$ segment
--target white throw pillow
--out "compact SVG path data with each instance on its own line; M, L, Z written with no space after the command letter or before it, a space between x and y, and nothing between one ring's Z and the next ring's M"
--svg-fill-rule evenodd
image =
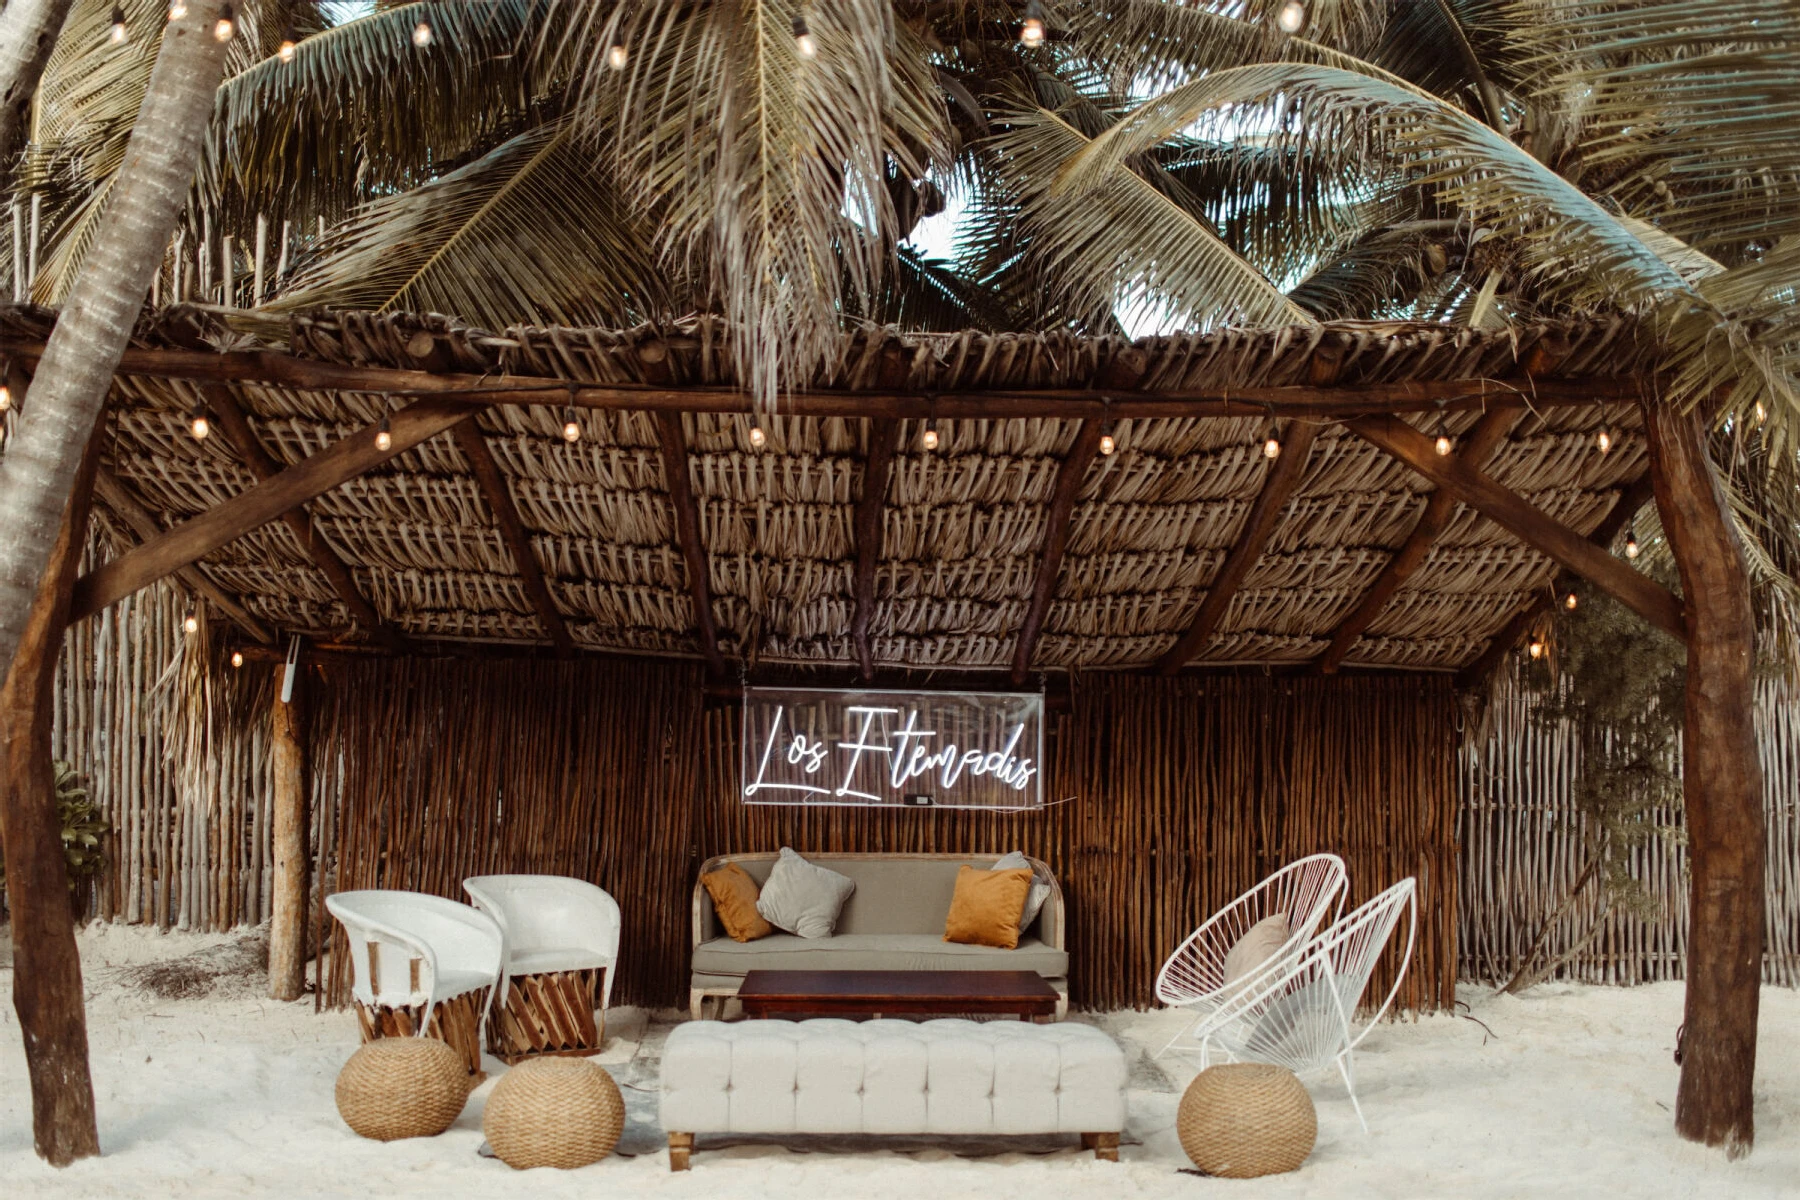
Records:
M1022 852L1014 851L997 860L991 869L997 870L1025 868L1033 870L1033 877L1019 924L1020 932L1027 930L1035 920L1051 893L1051 885L1036 869Z
M1258 921L1237 941L1225 957L1223 968L1223 981L1227 986L1253 974L1276 955L1292 934L1287 914L1277 913Z
M763 918L777 927L805 938L830 938L844 903L854 891L855 883L848 877L810 863L790 848L783 847L767 881L762 887L755 907Z

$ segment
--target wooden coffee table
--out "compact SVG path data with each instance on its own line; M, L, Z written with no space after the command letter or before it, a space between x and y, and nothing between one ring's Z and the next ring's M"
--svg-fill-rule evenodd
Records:
M963 1014L1006 1014L1042 1021L1054 1018L1060 995L1039 974L1029 971L845 971L750 970L737 994L747 1017L756 1018L812 1015L878 1017L892 1015Z

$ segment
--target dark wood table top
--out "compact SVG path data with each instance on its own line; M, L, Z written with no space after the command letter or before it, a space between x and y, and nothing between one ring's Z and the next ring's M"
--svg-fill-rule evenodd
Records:
M839 971L751 970L737 993L748 1015L778 1012L859 1013L1002 1012L1030 1016L1053 1014L1060 995L1040 975L1031 971Z

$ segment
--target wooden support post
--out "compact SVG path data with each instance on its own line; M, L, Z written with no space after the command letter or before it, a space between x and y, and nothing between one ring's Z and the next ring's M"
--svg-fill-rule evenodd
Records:
M1259 557L1279 517L1301 481L1318 427L1306 421L1289 422L1282 441L1281 454L1269 471L1263 487L1248 514L1237 541L1213 577L1206 596L1190 628L1156 664L1158 673L1172 676L1205 647L1250 570Z
M895 452L896 421L876 418L868 422L868 449L864 469L862 492L854 514L854 533L856 542L855 607L852 628L852 639L858 656L861 678L866 683L874 678L874 662L869 628L875 604L875 581L884 535L883 516Z
M37 1153L55 1167L100 1153L90 1071L81 971L55 794L51 744L55 670L68 620L69 599L83 547L101 433L92 436L20 642L0 694L0 838L3 844L13 952L13 992L31 1085L34 1142Z
M1047 513L1045 541L1028 608L1016 640L1011 676L1013 686L1021 686L1026 682L1033 653L1060 575L1060 568L1074 507L1082 484L1097 453L1104 426L1101 421L1090 419L1082 423L1067 455L1058 468Z
M680 416L670 412L657 412L656 420L666 485L673 514L678 543L686 566L690 595L695 611L696 635L710 672L717 678L725 673L725 663L718 647L715 619L712 610L707 556L701 538L697 505L690 483L687 449Z
M307 771L304 734L304 671L297 671L290 702L284 703L281 696L286 664L276 667L271 706L272 909L269 939L269 995L276 1000L291 1001L303 996L305 984L305 933L310 862Z
M1750 1150L1754 1140L1754 1071L1765 930L1765 824L1762 806L1762 774L1755 735L1753 672L1755 628L1751 588L1742 545L1721 485L1708 459L1706 430L1701 415L1650 402L1643 407L1658 508L1680 575L1689 621L1683 752L1683 788L1690 875L1684 1045L1674 1124L1683 1137L1726 1149L1733 1158Z
M550 592L541 567L532 549L507 483L486 444L484 437L473 422L454 426L452 435L464 457L469 463L517 569L525 592L547 636L551 639L559 656L569 656L574 650L573 641Z

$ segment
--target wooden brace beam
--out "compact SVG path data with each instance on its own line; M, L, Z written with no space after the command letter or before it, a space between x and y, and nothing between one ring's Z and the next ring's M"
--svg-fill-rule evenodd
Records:
M1302 479L1318 428L1313 422L1290 421L1283 436L1281 453L1269 470L1262 489L1247 516L1239 538L1216 573L1191 627L1156 664L1156 671L1165 676L1175 674L1204 648L1262 551L1279 518Z
M317 532L303 504L282 514L282 519L313 563L324 575L354 620L376 640L395 653L404 653L408 648L405 637L381 616L359 590L350 569ZM228 387L218 384L202 384L199 388L209 410L217 420L225 436L253 476L263 483L280 474L282 467L263 446Z
M874 678L874 662L869 629L875 602L875 582L884 533L883 516L896 448L897 422L878 418L868 422L868 450L864 468L862 492L854 514L854 535L856 540L855 597L852 638L858 656L861 679L866 683Z
M709 671L717 677L725 674L725 664L718 646L716 627L711 601L708 563L700 532L697 504L690 485L687 447L679 415L672 412L657 412L656 418L666 483L680 547L686 565L690 594L695 610L696 631Z
M1435 455L1430 439L1396 416L1348 421L1347 427L1477 510L1528 544L1621 601L1655 626L1685 640L1686 634L1681 603L1669 591L1578 534L1545 516L1542 512L1465 461Z
M71 622L90 616L157 580L167 576L304 503L374 468L466 419L476 409L460 398L431 396L389 415L390 447L384 451L375 446L376 425L368 426L225 502L165 532L100 567L76 583Z
M1012 683L1018 687L1026 682L1033 653L1058 582L1074 507L1082 484L1096 455L1104 423L1090 418L1082 423L1067 455L1059 465L1046 518L1045 542L1029 605L1016 642L1011 674Z
M1359 602L1334 630L1330 643L1317 662L1317 668L1322 674L1334 674L1358 639L1387 606L1393 596L1425 560L1433 544L1447 526L1460 502L1451 492L1437 490L1428 499L1424 511L1404 544L1396 551ZM1467 435L1460 456L1473 466L1480 468L1515 425L1521 412L1516 409L1497 409L1487 414Z
M561 656L573 653L574 645L565 623L556 606L520 518L508 485L475 422L466 422L452 427L452 436L471 468L496 521L503 540L513 560L527 596L541 624Z

